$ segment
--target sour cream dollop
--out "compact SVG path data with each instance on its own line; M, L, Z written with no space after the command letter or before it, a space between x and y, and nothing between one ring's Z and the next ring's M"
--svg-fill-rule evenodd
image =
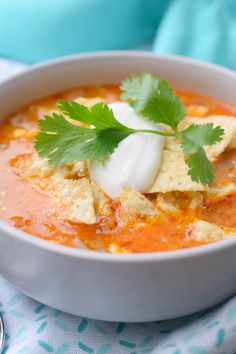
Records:
M147 192L153 183L160 167L164 142L164 137L162 136L149 133L134 133L123 140L118 146L114 152L104 164L94 161L89 164L90 174L101 187L107 195L108 195L112 198L118 197L123 188L128 187L132 188L142 193ZM108 105L112 110L115 117L119 122L130 128L160 130L160 127L149 122L143 118L140 118L129 104L122 102L115 102Z

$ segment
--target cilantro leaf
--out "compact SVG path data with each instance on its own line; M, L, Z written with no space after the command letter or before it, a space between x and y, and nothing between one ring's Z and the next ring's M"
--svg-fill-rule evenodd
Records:
M182 144L183 151L187 154L187 163L189 167L189 173L193 181L201 183L204 185L214 180L214 169L212 165L208 159L204 150L202 146L209 145L213 145L221 140L225 130L218 126L214 128L213 123L206 123L208 124L199 125L193 124L183 131L179 132L179 136L181 136Z
M38 121L41 129L40 133L36 136L35 147L40 156L48 157L49 163L56 164L61 164L70 162L76 160L83 160L94 159L98 161L103 161L108 158L110 154L112 154L119 143L134 131L122 125L115 119L111 110L106 105L98 103L90 111L85 107L84 111L85 115L81 117L80 121L89 124L93 124L96 128L87 128L76 125L70 122L62 115L53 113L52 116L47 116L42 120ZM73 105L64 105L64 108L76 110L76 115L72 115L74 120L80 120L78 115L83 109L77 103L73 102ZM96 116L99 122L95 121ZM99 117L103 118L99 121ZM62 110L65 114L65 109Z
M141 111L142 115L147 118L154 123L163 123L169 126L175 131L180 121L183 120L186 115L186 111L184 105L179 97L174 95L172 88L169 86L168 82L163 80L159 83L158 92L150 97Z
M157 91L159 83L159 81L156 75L151 73L143 73L139 76L133 75L127 79L123 80L120 88L124 92L121 94L121 98L126 99L132 99L133 101L131 104L137 112L140 112L143 108L145 104L148 99L153 93Z
M163 123L175 130L182 119L184 119L186 112L185 108L180 98L174 95L174 93L168 82L164 80L159 81L156 75L145 73L139 76L133 76L129 79L123 81L121 88L124 92L120 97L127 99L133 99L132 105L136 111L138 113L154 123Z
M189 168L188 174L190 175L192 180L198 183L205 185L213 181L215 177L215 173L214 168L210 161L209 161L207 157L204 149L200 146L199 145L196 151L196 152L187 155L187 164Z
M96 104L90 109L85 106L78 103L74 101L70 102L60 99L58 102L58 108L67 116L71 119L94 126L99 130L108 128L112 128L127 129L127 128L116 120L111 109L107 105L102 102Z
M181 131L182 135L182 136L187 138L195 144L204 146L207 145L213 145L218 142L221 141L224 134L224 129L219 126L215 127L214 127L212 123L208 123L202 125L192 124L187 128L185 130Z

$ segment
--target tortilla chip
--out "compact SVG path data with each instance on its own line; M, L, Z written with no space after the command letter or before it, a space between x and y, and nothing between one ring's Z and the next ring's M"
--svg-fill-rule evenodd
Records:
M99 97L89 98L81 97L77 97L74 101L78 103L79 104L84 105L90 108L94 105L100 102L101 102L105 101L103 99Z
M13 167L18 167L21 172L22 176L30 178L45 178L50 176L54 174L61 177L61 178L76 179L80 177L84 177L88 175L87 166L86 161L77 161L62 165L49 165L47 158L42 158L36 153L34 154L22 155L18 155L16 160L18 160L18 166L16 166L16 161Z
M207 242L205 243L217 241L227 238L231 234L222 228L214 224L212 224L202 220L198 220L188 226L187 233L188 237L199 242Z
M236 118L228 116L219 116L213 115L204 118L196 117L188 117L183 120L179 125L180 130L186 129L189 125L194 124L200 124L213 123L214 126L221 126L225 132L222 140L214 145L210 146L205 146L204 148L208 157L210 161L215 161L219 155L223 153L226 148L236 148Z
M64 219L75 222L82 222L88 224L92 224L96 223L96 217L93 205L94 201L93 195L89 180L86 178L81 178L77 180L62 179L58 179L52 176L51 181L48 186L48 190L52 197L52 203L55 205L60 205L61 202L64 207L62 213Z
M142 217L151 216L156 216L157 212L152 202L147 199L144 195L133 189L129 188L124 188L121 193L120 196L121 207L125 210L128 215L133 214L134 214L138 215Z
M66 178L73 179L71 178L75 179L79 177L81 178L82 177L88 176L88 172L87 163L86 161L74 161L72 162L64 165L64 166L66 177ZM62 169L63 167L63 165L59 166L57 168L59 171L61 167Z
M101 216L113 217L113 212L111 207L110 200L105 194L102 190L94 180L91 180L91 185L94 199L94 203L97 214Z
M223 200L231 195L236 194L236 186L235 184L231 182L232 183L228 182L230 183L224 184L219 186L209 187L206 193L205 194L205 203L208 205L214 204L219 202L222 200Z
M148 193L162 192L163 193L174 191L203 191L207 188L201 184L194 182L188 174L188 167L185 161L184 153L179 151L168 150L164 149L163 151L162 162L160 170L154 183Z
M159 193L158 192L156 201L159 209L166 214L174 214L179 213L186 210L186 208L194 209L198 208L202 205L203 201L203 196L201 192L180 192L176 191L176 192L163 193Z
M54 171L54 167L48 164L48 162L47 158L41 158L35 153L36 154L20 155L16 156L14 160L14 167L17 168L19 173L21 177L25 177L31 179L42 178L46 178L50 176L51 176ZM11 160L11 164L12 166L12 162Z
M142 228L146 226L146 223L149 223L153 221L156 221L158 217L162 217L165 215L159 210L158 210L157 206L149 200L142 194L135 190L130 188L124 188L121 193L119 197L120 205L118 212L118 226L123 227L135 225L135 228Z
M11 160L11 165L16 173L23 179L31 180L32 186L45 192L49 196L54 207L49 211L60 218L75 222L82 222L88 224L92 224L96 223L96 217L94 207L94 201L92 189L88 178L83 177L87 168L84 162L79 163L79 162L58 166L49 165L46 158L41 158L36 154L22 154Z
M167 137L165 141L165 144L164 149L167 150L172 151L179 152L183 153L182 146L181 148L181 143L179 139L175 137Z

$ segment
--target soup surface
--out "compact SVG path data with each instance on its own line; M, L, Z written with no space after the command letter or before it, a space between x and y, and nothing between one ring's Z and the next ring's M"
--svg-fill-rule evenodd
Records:
M25 155L33 152L33 140L38 128L38 120L50 111L56 108L56 99L61 98L68 100L73 100L78 97L83 97L87 98L100 97L109 103L119 99L120 92L118 86L106 86L80 87L33 103L7 118L1 122L0 141L0 217L16 227L22 230L51 242L79 248L88 248L94 250L118 253L153 252L187 248L207 243L216 240L212 238L192 238L190 225L197 220L205 221L232 231L236 228L236 195L233 190L236 182L236 149L226 149L215 163L216 171L216 180L210 187L223 190L220 198L215 199L205 194L201 195L202 200L193 207L189 205L189 195L183 194L181 207L175 212L164 213L165 215L154 222L139 221L138 227L132 227L136 222L135 217L121 227L117 220L120 209L120 203L119 199L109 201L112 212L108 217L97 216L96 224L90 225L82 223L72 222L60 217L60 212L55 213L51 212L52 207L50 197L47 193L38 188L28 179L22 179L15 161L22 159ZM227 115L236 116L236 109L214 99L197 94L188 92L176 91L183 101L187 109L189 116ZM145 197L153 203L159 197L156 192ZM168 195L165 201L180 197L177 195ZM231 192L225 193L224 187ZM217 235L218 228L214 231Z

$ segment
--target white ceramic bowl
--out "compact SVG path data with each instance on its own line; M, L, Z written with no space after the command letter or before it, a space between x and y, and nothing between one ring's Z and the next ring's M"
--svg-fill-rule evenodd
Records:
M123 255L108 254L70 248L53 244L20 231L4 222L0 222L0 274L25 293L41 302L66 312L96 319L114 321L146 321L166 319L184 315L206 308L219 302L234 294L236 290L236 238L186 250L158 253ZM157 72L160 77L168 79L174 87L207 94L236 105L236 74L228 70L216 66L179 57L163 57L141 52L110 52L68 57L38 65L0 85L0 118L35 99L82 84L107 83L118 82L129 74L145 71Z

